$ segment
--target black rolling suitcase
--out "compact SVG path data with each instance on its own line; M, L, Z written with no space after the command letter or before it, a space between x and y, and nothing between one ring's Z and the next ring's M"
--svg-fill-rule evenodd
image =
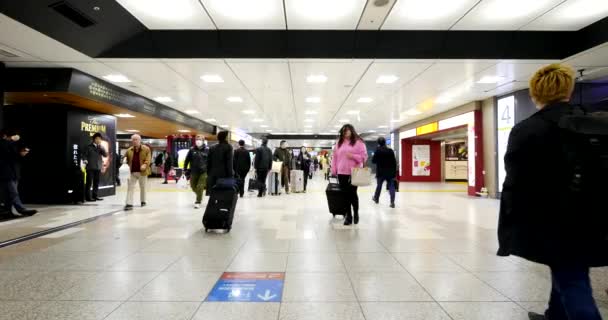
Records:
M221 178L216 185L212 188L209 201L206 207L202 221L206 232L212 229L222 229L230 232L232 225L235 210L238 198L238 188L236 184L236 181L228 183L223 182ZM228 181L232 179L224 179Z
M339 183L330 181L330 182L327 186L326 191L326 195L329 209L330 213L334 216L339 215L346 216L350 209L350 204L347 199L345 192L341 189Z

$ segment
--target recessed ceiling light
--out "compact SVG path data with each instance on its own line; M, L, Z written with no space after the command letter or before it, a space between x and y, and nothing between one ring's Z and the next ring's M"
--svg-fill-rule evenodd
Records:
M304 113L307 115L314 115L318 114L318 112L313 110L308 110Z
M391 84L396 82L399 78L398 76L392 75L381 75L377 78L376 83L381 84Z
M242 103L243 101L243 99L242 98L237 96L232 96L234 97L229 97L226 99L228 102L235 103Z
M224 81L222 77L216 74L207 74L202 76L201 75L201 79L205 82L210 83L223 83Z
M306 100L307 103L319 103L321 102L321 98L319 97L307 97Z
M357 115L361 112L358 110L351 110L346 113L349 115Z
M123 113L119 114L114 114L114 116L121 118L134 118L136 117L132 115L127 113Z
M225 124L221 124L223 125L220 125L220 127L225 128L229 128L229 125Z
M322 74L312 74L308 76L307 77L307 82L310 83L324 83L327 81L328 77Z
M141 132L139 130L133 129L128 129L124 131L130 132L133 133Z
M410 109L405 112L406 115L410 116L414 116L422 114L422 112L417 110L418 109L412 108L414 109Z
M251 115L256 113L255 110L248 109L246 110L241 111L245 114Z
M256 118L251 120L254 122L262 122L265 120L260 118Z
M335 125L334 128L342 128L342 125Z
M312 119L305 119L304 122L313 122L316 120Z
M484 76L476 83L481 84L495 84L500 82L504 80L506 78L499 76Z
M366 132L370 133L374 133L377 131L375 130L369 130Z
M192 110L189 110L183 111L187 114L198 114L199 112L199 111L191 109Z
M109 75L103 76L103 78L111 82L116 83L128 83L133 82L125 76L124 75L116 74L111 74Z
M373 98L369 97L361 97L356 101L359 103L369 103L373 102Z
M386 125L381 125L377 127L383 129L385 128L388 128L388 126Z
M320 134L327 135L336 135L336 133L334 132L324 132Z
M157 101L157 102L164 103L169 103L175 101L170 97L164 96L160 96L153 99Z
M397 123L403 121L399 119L394 119L390 121L393 123Z
M217 122L217 120L213 118L210 118L205 120L207 122L213 122L211 123L216 122Z
M339 122L343 123L347 123L351 120L347 119L341 119L337 121L339 121Z
M445 104L451 102L451 99L449 97L441 96L436 99L435 98L435 103L440 104Z
M266 128L269 126L267 125L260 125L261 128Z
M189 130L181 129L183 130L178 130L178 132L183 133L188 133L191 131Z
M264 130L267 132L272 132L274 130L267 129L269 130Z
M304 128L311 128L314 126L310 125L305 125Z

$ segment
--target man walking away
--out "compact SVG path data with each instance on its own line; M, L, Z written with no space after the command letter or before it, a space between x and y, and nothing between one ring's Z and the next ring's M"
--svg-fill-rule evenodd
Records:
M266 179L268 174L272 167L272 161L273 155L271 149L267 146L268 140L265 136L262 140L262 145L256 149L256 152L254 161L254 165L256 172L259 188L258 197L263 197L266 192Z
M245 180L246 177L251 168L251 157L249 151L245 149L245 141L243 140L238 141L239 147L234 153L234 170L237 175L238 181L239 193L241 198L244 196Z
M281 183L284 187L287 194L289 194L290 167L291 163L291 154L287 148L287 142L284 140L280 142L280 148L275 149L274 156L274 161L280 161L283 163L281 171Z
M150 148L142 144L140 136L136 134L131 137L132 145L127 151L126 156L130 171L130 176L128 180L128 186L125 210L133 210L133 205L134 189L136 184L139 184L140 190L140 199L142 208L146 206L146 193L148 176L151 174L151 170L150 166L151 162L151 152Z
M589 274L591 267L608 267L608 218L605 199L608 192L606 181L608 177L608 115L600 113L589 114L581 108L569 104L575 85L575 73L572 68L559 64L552 64L538 70L529 81L530 95L540 111L520 122L511 130L505 159L506 177L501 198L498 228L499 256L515 255L534 262L546 265L551 269L552 286L548 307L544 315L529 313L530 319L567 320L602 320L594 299Z
M377 204L379 203L379 199L382 189L383 182L386 181L389 187L390 198L391 202L390 207L395 209L395 179L397 172L397 164L394 151L386 146L386 142L385 138L381 137L377 139L378 146L372 158L372 163L376 164L377 168L376 171L377 185L373 200Z
M0 133L0 191L2 194L6 212L4 214L10 217L15 217L12 211L13 206L20 215L31 216L37 213L37 211L25 208L20 199L18 191L19 167L19 158L26 156L30 151L26 148L19 151L16 144L20 139L19 135L14 134L10 134L6 131L2 130Z
M95 133L92 138L92 142L84 148L83 155L83 160L86 165L86 175L85 196L85 200L89 202L99 201L104 200L98 196L98 192L100 176L103 163L102 157L107 157L108 153L101 144L102 140L102 135L99 133Z
M233 164L233 147L227 142L228 132L226 131L221 131L217 136L219 143L211 147L209 151L208 172L208 188L213 188L219 179L226 178L230 178L234 177Z
M207 186L207 176L209 152L204 142L204 136L199 134L195 139L195 146L190 149L185 159L184 168L187 171L186 175L190 177L191 188L196 195L196 199L194 207L195 209L199 209L202 201L205 189Z
M162 184L168 184L168 180L169 174L173 166L174 161L171 153L165 150L162 154L161 164L159 164L163 167L164 181Z

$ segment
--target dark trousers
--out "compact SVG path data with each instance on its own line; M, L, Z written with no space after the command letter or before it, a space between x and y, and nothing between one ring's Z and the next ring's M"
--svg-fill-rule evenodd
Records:
M304 187L304 191L306 191L307 187L307 185L309 177L309 171L311 170L303 170Z
M85 190L85 195L87 200L94 200L98 198L98 192L100 176L100 170L87 170Z
M594 299L589 276L589 267L551 267L552 283L552 290L548 309L545 314L548 320L600 320L602 319Z
M248 170L244 171L241 171L237 172L238 178L237 180L238 182L239 193L241 197L244 196L245 184L245 179L248 173Z
M290 178L290 170L288 166L284 165L282 168L281 173L281 184L285 189L285 190L288 194L289 190Z
M0 191L2 192L5 210L11 211L13 207L19 212L26 210L26 209L20 199L18 191L18 184L16 180L10 180L6 181L0 181Z
M350 203L346 218L347 221L352 221L353 215L358 218L359 210L359 201L357 193L357 186L353 186L351 183L351 175L338 175L338 181L341 189L345 192L348 202ZM350 211L352 206L352 212Z
M263 195L266 191L266 181L269 170L257 170L256 172L258 184L259 186L258 194L261 195Z
M391 203L392 205L395 201L395 184L394 177L389 177L377 176L377 185L376 190L374 195L374 199L377 200L379 199L384 181L386 181L388 185Z

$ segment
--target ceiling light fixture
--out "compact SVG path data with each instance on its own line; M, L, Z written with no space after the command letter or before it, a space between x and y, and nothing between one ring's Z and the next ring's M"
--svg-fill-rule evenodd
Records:
M178 132L183 133L187 133L192 132L190 130L182 129L180 130L178 130Z
M500 76L484 76L478 81L476 82L479 84L495 84L505 80L505 78Z
M210 118L205 120L207 122L213 122L211 123L217 122L217 120L213 118Z
M351 110L346 113L349 115L357 115L361 112L358 110Z
M230 126L226 124L222 124L224 125L220 125L220 127L225 128L229 128Z
M369 130L366 132L370 133L374 133L377 131L375 130Z
M103 77L103 78L111 82L116 83L131 83L132 81L125 76L124 75L116 74L112 74L104 76Z
M414 109L410 109L405 112L406 115L411 116L416 116L422 114L422 112L417 110L418 109L412 108Z
M386 125L381 125L379 126L378 127L378 128L383 129L388 128L388 126Z
M223 83L224 81L222 77L216 74L209 74L201 76L201 78L204 82L211 83Z
M132 115L127 113L122 113L118 114L114 114L114 116L121 118L134 118L136 117Z
M255 110L249 109L241 111L245 114L252 115L256 113Z
M130 132L133 133L141 132L139 130L133 129L128 129L124 131Z
M258 118L256 118L251 120L254 122L264 122L264 119Z
M347 119L341 119L337 121L339 121L339 122L343 123L347 123L351 120Z
M235 103L242 103L243 101L244 100L240 97L236 96L231 96L233 97L229 97L226 99L228 102Z
M170 97L164 96L160 96L153 99L156 101L162 103L169 103L175 101Z
M307 97L306 100L307 103L319 103L321 102L321 98L319 97Z
M452 99L446 96L441 96L436 99L435 98L435 103L440 104L446 104L450 102L451 102Z
M326 76L322 74L312 74L308 76L307 77L307 82L310 83L323 83L327 82L328 79L327 76Z
M356 101L359 103L369 103L373 102L373 98L369 97L361 97Z
M399 78L398 76L394 75L381 75L377 78L376 83L379 84L392 84L396 82Z
M274 130L269 130L271 129L267 130L264 131L268 132L272 132Z
M334 128L342 128L342 125L335 125Z
M399 119L394 119L390 121L393 123L397 123L403 121Z
M307 115L314 115L318 114L318 112L313 110L309 110L304 113Z
M310 125L305 125L304 128L311 128L314 126Z
M312 119L305 119L304 122L313 122L316 120Z
M260 125L261 128L267 128L270 126L266 125Z
M187 114L196 114L200 113L200 112L196 110L191 109L189 110L183 111Z

